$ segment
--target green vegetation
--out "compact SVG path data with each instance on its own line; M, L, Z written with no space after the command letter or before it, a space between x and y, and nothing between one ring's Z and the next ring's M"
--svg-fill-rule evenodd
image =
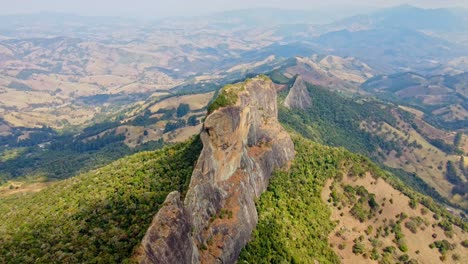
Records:
M448 241L444 239L444 240L433 241L435 242L431 244L430 243L430 248L437 248L440 254L443 255L444 255L449 251L454 249L455 245L453 245Z
M67 133L61 134L47 127L31 129L27 128L15 128L11 136L0 136L0 184L12 179L23 180L27 178L44 177L51 180L63 179L100 167L118 159L142 151L160 149L165 143L161 140L151 141L133 148L128 147L124 142L125 134L116 134L114 129L123 124L117 121L111 122L107 121L84 128L79 134ZM144 126L158 121L151 117L151 111L146 111L127 125ZM16 139L24 133L28 133L30 137L21 141ZM17 153L15 156L10 153Z
M458 148L460 145L462 139L463 133L461 132L457 132L456 137L455 135L453 145Z
M190 111L190 106L187 104L180 104L177 109L176 111L177 117L182 117L189 113Z
M426 225L426 226L428 225L427 221L422 218L418 216L419 217L412 217L407 221L405 223L405 227L411 231L412 233L416 234L419 228L421 228L422 224Z
M375 214L379 211L380 207L375 200L375 195L368 192L362 185L356 188L355 192L360 198L354 205L351 209L350 212L353 216L361 222L368 220L375 216ZM345 188L348 190L351 188Z
M131 256L135 247L141 240L152 219L169 192L177 190L184 194L187 189L192 171L201 149L201 141L197 138L183 144L179 144L156 151L139 153L117 161L100 169L57 183L41 192L10 196L0 200L0 239L0 263L79 263L84 261L92 263L121 263Z
M338 257L334 254L327 241L329 233L333 230L334 226L330 219L330 210L321 199L321 193L326 180L335 177L340 177L345 171L357 176L362 170L369 171L374 171L372 164L361 156L349 152L341 148L327 147L304 139L294 138L297 153L296 158L289 171L277 171L272 178L268 189L261 197L257 204L257 208L259 215L259 222L252 236L252 241L248 243L241 253L239 263L303 263L304 261L313 263L314 258L321 263L340 263Z
M468 239L467 239L463 241L462 240L461 244L463 247L468 248Z
M463 85L464 82L460 80L458 76L444 76L444 85L447 85L448 91L442 96L431 92L427 83L431 82L428 78L413 72L403 72L385 76L376 76L368 80L362 84L361 88L366 91L383 100L401 105L406 105L424 112L424 120L440 128L454 130L466 128L468 125L468 119L459 119L451 120L443 116L449 112L448 107L460 105L466 108L466 101L461 93L454 89L456 85ZM426 96L438 96L437 103L429 103L422 99ZM420 87L418 94L411 93L406 90L411 87ZM439 109L444 109L443 114L435 114L434 112Z
M152 113L150 110L145 110L142 115L139 115L132 120L127 123L127 125L138 126L145 126L157 123L159 120L159 119L151 117ZM172 118L173 113L169 114L171 115L166 115L166 112L165 115L162 117L168 118ZM174 109L169 110L170 111Z
M187 125L191 126L195 126L199 124L200 122L198 121L197 116L193 115L194 116L190 116L187 121Z
M53 143L43 146L32 146L21 149L21 154L7 159L0 159L0 184L11 179L19 179L39 177L45 177L50 180L63 179L100 167L118 159L145 150L154 150L162 147L165 143L161 140L148 142L133 149L128 147L123 141L125 139L124 135L117 135L113 133L107 133L92 140L82 141L85 136L74 137L70 135L62 136L57 137ZM2 151L6 154L12 152L7 148ZM2 149L0 147L0 154Z
M211 113L220 108L223 107L235 104L238 100L238 96L236 91L235 86L240 85L244 85L242 84L238 84L234 85L228 85L221 89L218 95L214 101L208 106L208 114Z
M326 145L344 147L353 152L365 155L380 163L390 151L395 151L396 156L401 155L404 150L405 142L401 142L397 139L389 139L384 135L366 131L362 127L362 121L378 130L380 124L386 123L393 127L397 127L398 123L391 111L398 112L404 119L408 119L408 113L390 105L370 99L357 98L346 98L328 90L308 84L308 89L312 99L312 106L310 110L304 111L293 109L288 109L279 103L279 119L284 126L291 131L295 131L304 137ZM380 164L385 169L389 171L410 187L417 191L430 196L439 202L450 204L436 190L421 179L414 173L409 173L401 169L393 169ZM283 91L279 97L281 102L286 96L288 91ZM462 187L458 187L453 190L460 193L464 192Z
M458 175L454 164L452 161L448 161L446 165L446 172L445 176L447 180L451 183L455 185L460 185L463 183L459 176Z
M352 252L355 254L362 254L366 251L365 246L365 245L359 242L357 242L353 245Z
M175 130L186 126L186 121L182 119L180 119L174 122L170 122L166 123L165 130L164 128L164 133L167 133Z
M33 91L33 89L29 86L25 84L20 82L12 81L8 86L8 88L14 89L20 91Z
M280 84L290 84L291 82L291 80L286 77L282 74L280 69L278 69L273 71L268 74L269 78L274 82ZM295 79L294 77L293 79Z
M387 105L372 100L366 101L357 101L353 99L343 97L333 92L308 84L307 84L312 100L312 108L306 112L299 110L290 110L280 105L279 117L280 121L288 127L295 130L305 137L327 145L336 146L342 146L352 151L374 157L378 148L387 151L400 151L399 144L395 144L371 133L364 131L360 126L361 121L381 123L384 122L396 127L396 119L391 115ZM281 97L285 97L284 93Z

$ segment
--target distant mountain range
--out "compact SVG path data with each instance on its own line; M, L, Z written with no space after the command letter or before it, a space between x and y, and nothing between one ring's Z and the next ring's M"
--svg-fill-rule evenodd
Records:
M441 75L425 77L419 74L408 72L389 75L382 75L374 77L366 81L361 87L366 91L370 92L380 98L392 101L409 104L418 108L431 115L447 126L449 124L458 128L468 128L468 74L466 73L452 76L448 75Z

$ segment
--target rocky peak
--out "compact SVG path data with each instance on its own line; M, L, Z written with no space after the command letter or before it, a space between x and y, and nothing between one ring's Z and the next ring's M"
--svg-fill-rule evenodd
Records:
M311 107L312 103L312 100L307 89L307 87L302 77L299 75L296 79L285 100L284 104L287 108L291 109L292 108L304 110L307 108Z
M200 136L203 143L203 149L192 175L190 186L183 204L180 200L180 195L176 192L170 194L162 208L155 217L142 242L140 263L235 263L241 250L248 241L258 219L254 201L264 192L274 169L284 167L294 158L294 146L287 132L282 128L277 119L276 89L274 84L266 77L260 76L235 85L225 87L221 94L234 96L235 100L228 105L222 105L207 116Z

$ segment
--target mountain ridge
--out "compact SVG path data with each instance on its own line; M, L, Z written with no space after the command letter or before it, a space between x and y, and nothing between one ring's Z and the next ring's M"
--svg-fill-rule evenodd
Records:
M257 221L257 214L254 202L266 189L273 170L286 166L294 157L294 146L289 136L277 121L276 87L266 76L260 76L241 83L224 87L216 99L209 108L209 113L206 119L200 136L204 146L193 173L183 205L177 193L171 193L166 200L166 205L155 217L143 240L140 259L140 263L175 263L183 259L187 260L191 263L214 263L218 261L225 263L235 263L241 250L248 241ZM178 256L171 252L182 252Z

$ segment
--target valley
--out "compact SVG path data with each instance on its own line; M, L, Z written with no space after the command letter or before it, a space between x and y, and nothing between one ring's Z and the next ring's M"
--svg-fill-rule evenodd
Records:
M57 13L48 14L0 15L0 208L0 263L375 263L464 263L468 245L468 74L468 10L461 8L423 8L401 5L333 19L315 12L263 8L228 11L197 16L151 19L83 16Z

